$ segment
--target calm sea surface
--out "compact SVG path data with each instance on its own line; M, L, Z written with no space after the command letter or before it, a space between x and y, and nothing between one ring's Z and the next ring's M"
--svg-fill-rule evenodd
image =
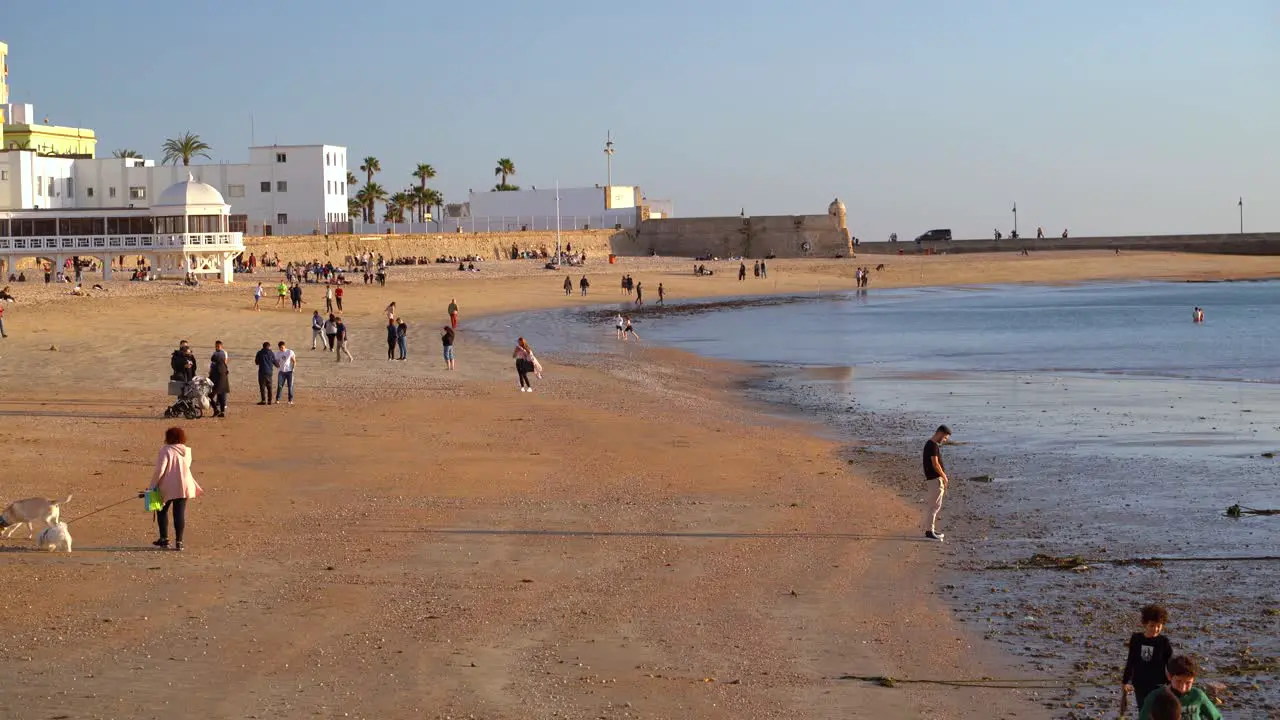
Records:
M1063 662L1077 665L1079 676L1111 681L1139 606L1152 601L1171 606L1174 646L1201 656L1210 668L1247 667L1251 657L1272 658L1271 671L1246 673L1240 681L1259 685L1236 691L1233 717L1267 717L1266 703L1280 704L1275 664L1280 644L1280 517L1229 519L1222 512L1234 503L1257 508L1280 508L1280 461L1262 454L1280 449L1280 283L1150 283L1059 287L992 287L886 290L812 297L648 307L634 318L644 341L777 369L758 389L766 398L787 404L826 423L838 436L910 458L913 468L923 439L940 421L951 425L959 444L945 451L953 479L992 474L995 483L957 482L945 522L951 563L970 569L953 598L964 618L1044 672L1060 672ZM613 339L614 307L485 319L481 332L503 343L521 333L538 347L544 362L558 353L628 351ZM986 565L1026 558L1035 553L1107 560L1156 557L1189 559L1157 568L1098 564L1088 574L1036 571L1014 573L982 570ZM1100 691L1086 701L1107 709L1115 693ZM1066 643L1054 627L1064 622L1076 630ZM1195 305L1207 311L1204 325L1190 322ZM924 483L906 493L926 497Z

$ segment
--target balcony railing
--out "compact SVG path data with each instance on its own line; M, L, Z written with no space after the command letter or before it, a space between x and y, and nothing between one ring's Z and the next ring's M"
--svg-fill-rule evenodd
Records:
M244 250L243 234L239 232L220 232L214 233L170 234L65 236L49 237L0 237L0 253L41 253L56 252L63 255L81 253L86 255L105 252L109 254L128 254L132 252L174 252L188 249L202 251L217 251Z

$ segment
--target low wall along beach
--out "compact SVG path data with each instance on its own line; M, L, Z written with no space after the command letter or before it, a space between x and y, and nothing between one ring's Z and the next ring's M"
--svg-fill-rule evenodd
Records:
M1082 237L1078 238L1020 238L1016 240L973 239L948 242L925 242L922 247L936 253L976 253L1034 251L1100 250L1190 252L1222 254L1280 255L1280 233L1216 234ZM859 242L857 252L880 254L915 253L920 247L913 241L895 242Z
M357 235L351 234L245 237L246 253L265 254L278 254L281 262L318 260L339 263L345 258L370 251L388 258L423 257L433 260L442 256L459 257L477 255L487 260L508 259L513 245L522 251L538 251L544 249L553 254L556 244L556 233L552 231L529 231L523 232L428 234L404 235ZM609 254L634 255L642 254L631 232L623 230L575 230L560 232L561 248L572 246L573 252L586 252L589 258L600 258Z

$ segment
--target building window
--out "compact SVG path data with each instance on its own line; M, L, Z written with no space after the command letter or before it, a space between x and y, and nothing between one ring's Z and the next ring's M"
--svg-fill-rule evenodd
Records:
M284 163L287 161L287 157L286 153L276 153L276 163Z
M74 182L73 178L66 178L66 197L74 199Z
M260 184L260 192L267 193L271 192L271 186L269 181L262 181Z
M287 192L287 181L277 181L276 188L277 192Z
M44 185L42 176L38 176L35 185L37 196L43 197L43 191Z
M288 223L287 214L283 213L277 213L277 225L284 225Z
M10 178L8 176L10 172L6 169L0 169L0 181L6 181Z
M50 177L48 180L47 192L47 196L51 198L55 197L55 193L54 189L55 179Z
M228 196L238 198L245 196L245 186L242 184L233 184L228 186Z
M325 156L326 166L330 166L331 155L330 153L326 153Z
M131 186L129 189L129 196L131 200L140 200L146 198L146 186Z
M87 197L92 198L94 197L94 188L88 186L87 191Z
M113 199L117 197L117 189L113 186L109 186L109 198Z

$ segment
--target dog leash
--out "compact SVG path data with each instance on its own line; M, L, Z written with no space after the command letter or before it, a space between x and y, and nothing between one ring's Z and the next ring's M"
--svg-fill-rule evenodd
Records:
M134 496L126 499L98 509L65 522L69 524L88 517L98 513L136 499Z

